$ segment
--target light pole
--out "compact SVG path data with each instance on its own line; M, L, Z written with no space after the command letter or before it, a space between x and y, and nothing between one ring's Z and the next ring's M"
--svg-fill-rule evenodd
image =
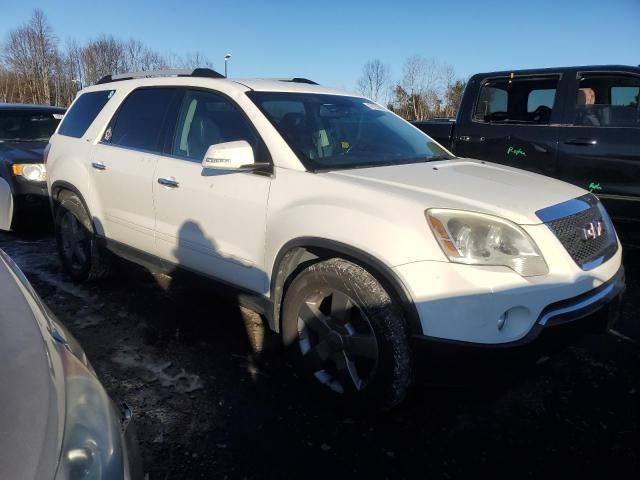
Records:
M231 54L227 54L224 56L225 68L225 77L227 77L227 66L228 60L230 60L232 56Z

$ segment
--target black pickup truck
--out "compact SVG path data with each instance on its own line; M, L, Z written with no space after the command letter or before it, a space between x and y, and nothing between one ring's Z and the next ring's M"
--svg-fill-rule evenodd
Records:
M456 120L417 121L413 124L459 156L475 158L513 166L564 180L590 190L601 198L615 221L635 238L640 231L640 68L627 66L587 66L483 73L474 75L468 82Z

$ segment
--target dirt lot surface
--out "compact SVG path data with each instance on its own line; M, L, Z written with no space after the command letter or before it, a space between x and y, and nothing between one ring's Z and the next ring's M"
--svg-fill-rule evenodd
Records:
M415 390L399 409L380 417L345 415L321 403L298 381L278 348L255 349L276 343L264 333L258 316L196 285L174 281L126 263L112 280L90 285L74 285L61 273L52 236L20 237L0 233L0 247L13 257L53 311L81 342L107 390L117 402L127 402L133 409L146 471L150 479L249 478L329 478L356 477L379 478L479 478L492 472L516 478L557 478L562 475L614 478L640 478L640 249L626 248L625 255L628 288L621 319L612 334L587 336L560 351L523 364L511 359L491 363L469 362L465 380L448 380L447 365L427 366Z

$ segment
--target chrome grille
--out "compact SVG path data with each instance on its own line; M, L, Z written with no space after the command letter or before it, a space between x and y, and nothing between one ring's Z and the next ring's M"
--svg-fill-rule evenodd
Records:
M585 270L594 268L612 257L616 252L618 247L615 231L611 221L597 198L592 193L565 203L570 204L572 214L555 219L549 219L549 212L552 208L558 213L562 212L562 204L537 212L539 216L552 231L578 266ZM600 235L589 235L589 228Z

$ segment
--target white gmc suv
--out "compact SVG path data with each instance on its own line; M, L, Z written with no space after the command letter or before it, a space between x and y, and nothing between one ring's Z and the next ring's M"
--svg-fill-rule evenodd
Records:
M66 272L77 281L94 280L108 273L111 252L158 270L186 269L236 288L239 298L264 315L271 329L279 333L303 376L328 396L349 403L389 408L401 400L412 382L417 350L433 341L472 346L519 347L564 323L609 325L624 287L621 247L609 217L596 197L577 187L529 172L471 159L458 158L398 116L370 100L320 86L306 79L270 80L228 80L212 70L197 69L192 72L154 72L108 77L79 93L50 142L46 166L60 256Z

